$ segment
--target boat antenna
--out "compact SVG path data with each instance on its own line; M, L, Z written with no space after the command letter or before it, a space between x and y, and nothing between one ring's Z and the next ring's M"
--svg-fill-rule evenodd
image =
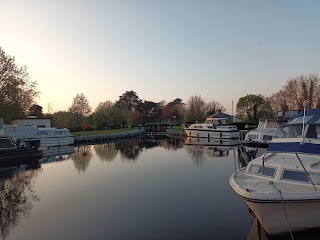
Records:
M305 123L306 109L307 105L308 106L309 103L306 99L303 103L304 111L303 121L302 132L302 137L304 138Z

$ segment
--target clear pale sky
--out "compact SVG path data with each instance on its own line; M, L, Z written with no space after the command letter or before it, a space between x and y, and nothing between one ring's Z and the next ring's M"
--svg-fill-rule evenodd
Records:
M106 100L115 101L126 91L135 91L142 100L158 102L162 100L169 102L180 97L185 103L193 95L199 95L207 101L218 101L227 109L226 113L232 113L232 100L235 114L235 106L239 98L248 94L260 94L267 96L280 90L289 78L304 74L314 73L319 74L320 60L320 1L302 0L233 0L210 1L200 0L86 0L0 0L0 45L7 54L15 57L19 66L27 65L31 80L38 82L38 89L41 93L37 102L46 113L50 102L54 111L68 109L77 93L84 93L94 111L98 103Z

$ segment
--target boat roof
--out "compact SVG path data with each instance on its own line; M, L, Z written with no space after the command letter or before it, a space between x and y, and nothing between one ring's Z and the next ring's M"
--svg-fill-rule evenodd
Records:
M319 123L320 125L320 109L310 109L305 112L305 119L304 116L304 112L303 111L296 115L294 119L293 119L287 124L302 124L303 122L306 124ZM304 120L302 119L304 118Z
M302 141L290 142L292 141L281 142L275 141L271 141L270 145L268 147L267 152L270 153L288 153L305 154L316 155L320 155L320 144L309 143L303 139L300 140Z

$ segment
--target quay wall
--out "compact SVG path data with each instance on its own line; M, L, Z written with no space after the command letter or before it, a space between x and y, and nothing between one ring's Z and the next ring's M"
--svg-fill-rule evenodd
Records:
M137 136L143 135L145 132L145 130L134 130L132 131L124 132L120 133L110 134L89 135L85 136L75 136L74 139L75 144L78 143L84 143L97 142L101 142L110 140L114 140L128 138L132 137Z

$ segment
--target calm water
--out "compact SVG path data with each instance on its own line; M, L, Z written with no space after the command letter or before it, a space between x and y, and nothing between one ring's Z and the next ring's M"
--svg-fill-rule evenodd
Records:
M215 151L199 146L184 145L183 141L175 139L136 139L128 141L90 146L75 147L71 155L53 156L43 159L42 164L22 165L17 171L16 167L1 169L2 186L1 197L1 238L9 239L149 239L260 239L252 236L256 227L255 222L247 207L228 185L229 176L243 164L239 163L236 149L230 147Z

